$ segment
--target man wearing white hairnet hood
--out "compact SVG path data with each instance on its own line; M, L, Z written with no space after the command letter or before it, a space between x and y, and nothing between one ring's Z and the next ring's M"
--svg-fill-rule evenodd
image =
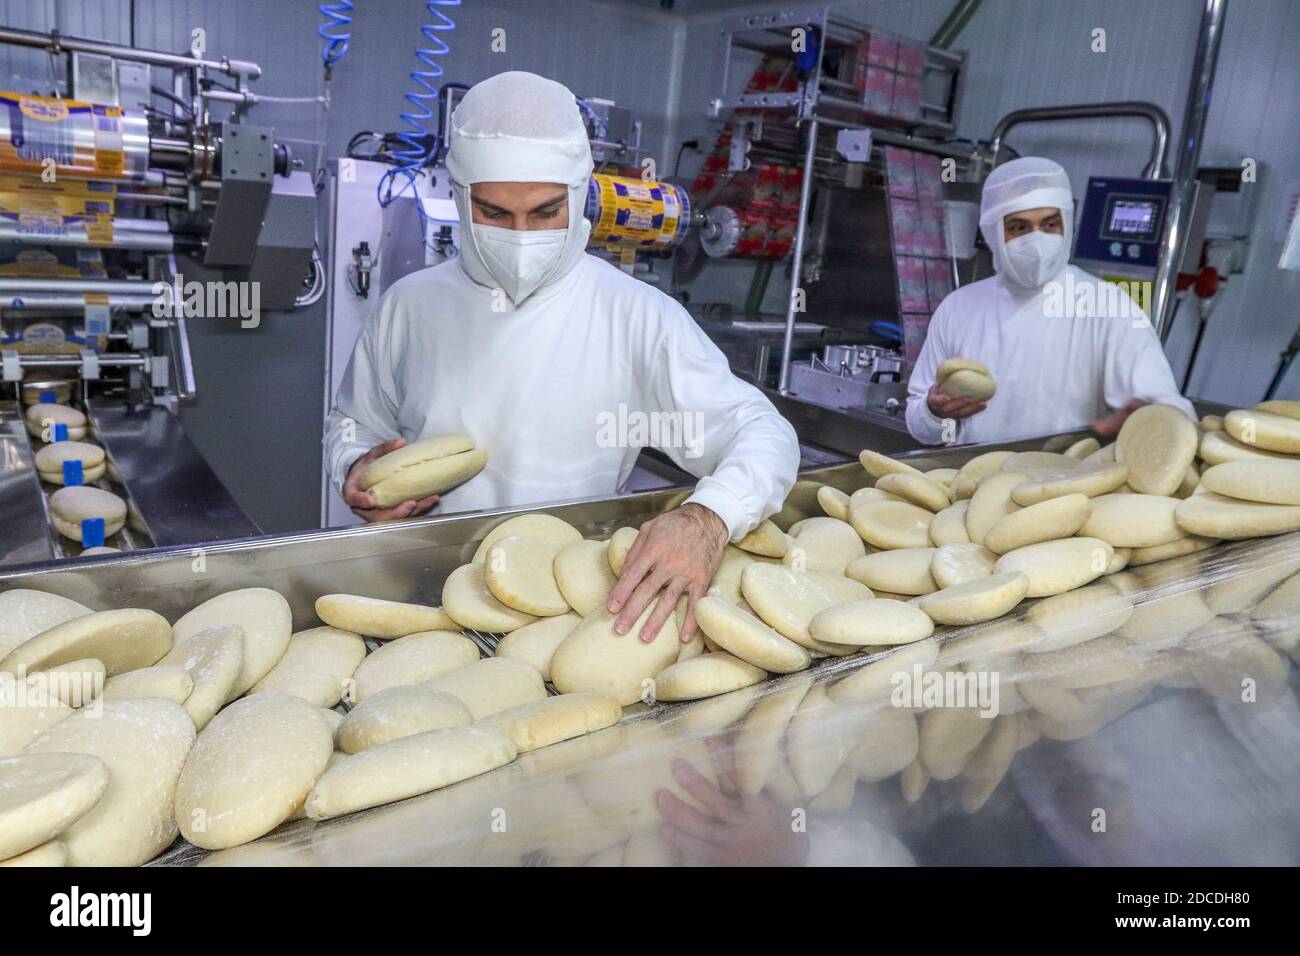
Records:
M946 297L935 312L909 384L906 418L911 435L924 443L981 443L1060 433L1088 427L1101 435L1115 434L1132 411L1146 403L1174 404L1195 419L1193 406L1180 395L1159 340L1141 310L1124 291L1068 263L1073 232L1073 199L1067 174L1055 161L1027 156L996 167L983 188L979 225L992 254L996 275L960 288ZM998 388L988 403L945 394L936 383L938 366L949 358L971 359L989 368Z
M440 499L447 512L508 507L617 493L628 479L646 436L610 434L608 422L671 413L684 426L672 431L679 440L657 446L700 480L685 504L643 526L609 602L620 632L628 632L658 593L663 596L639 630L650 641L683 594L693 603L706 590L728 540L737 540L781 507L801 460L795 432L758 390L733 376L725 358L675 300L584 251L592 225L582 215L593 164L586 132L574 95L559 83L528 73L508 71L470 88L452 116L448 163L461 224L458 259L406 276L390 288L358 342L325 429L325 463L333 483L355 512L370 521L407 517L440 503L437 495L382 510L356 483L366 464L411 440L464 432L489 453L486 469ZM694 632L693 613L688 613L682 639Z

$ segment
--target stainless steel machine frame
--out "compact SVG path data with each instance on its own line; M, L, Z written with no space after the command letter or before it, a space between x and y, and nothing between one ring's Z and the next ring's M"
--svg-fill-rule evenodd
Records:
M950 72L952 79L946 104L922 103L923 118L906 131L846 120L834 110L860 111L861 105L850 97L828 92L827 88L852 91L851 85L824 74L824 55L827 44L853 45L869 33L872 27L825 7L813 7L740 17L721 26L723 68L719 95L709 103L711 117L735 110L787 111L806 134L801 164L803 175L792 258L791 292L786 306L785 329L777 391L788 395L796 323L801 303L803 262L819 134L822 129L870 130L875 143L900 145L954 157L971 158L972 152L925 138L950 134L955 130L955 112L960 96L960 80L965 54L931 46L927 48L927 67ZM816 64L798 92L728 95L733 47L755 50L772 48L774 36L788 47L791 29L815 27L823 40L818 46Z

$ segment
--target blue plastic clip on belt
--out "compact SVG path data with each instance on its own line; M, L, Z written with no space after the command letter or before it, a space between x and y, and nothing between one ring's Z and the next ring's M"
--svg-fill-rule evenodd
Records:
M105 519L101 517L83 519L81 522L83 550L90 548L103 546L105 542Z
M84 484L84 476L83 465L80 460L68 460L63 462L63 477L65 486L79 486Z
M66 441L68 440L68 426L64 423L58 423L54 425L53 439L55 442Z
M41 403L48 404L55 404L57 401L57 396L55 391L51 390L44 390L39 393L39 399Z

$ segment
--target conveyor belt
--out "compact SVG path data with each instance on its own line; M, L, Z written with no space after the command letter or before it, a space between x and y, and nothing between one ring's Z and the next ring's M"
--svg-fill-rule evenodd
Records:
M1026 743L1000 768L987 804L966 806L979 776L931 781L915 802L904 798L896 769L876 780L868 772L846 791L837 770L813 798L791 797L808 822L808 842L792 841L785 809L772 810L777 830L715 862L747 862L761 848L812 854L814 862L938 863L1295 863L1300 831L1300 766L1294 758L1300 737L1296 668L1285 663L1300 617L1271 623L1249 619L1251 606L1227 598L1267 589L1300 566L1300 534L1230 544L1140 569L1126 577L1127 595L1157 639L1142 641L1105 635L1050 654L1001 654L997 666L1008 686L1000 721L1022 715L1039 740ZM681 759L711 777L711 743L753 760L776 748L772 772L817 777L817 760L866 760L859 751L897 710L826 701L773 739L738 734L756 705L808 685L828 686L900 651L820 661L810 670L705 701L629 709L622 723L599 733L536 751L501 769L434 793L324 823L293 822L251 845L211 854L178 842L159 864L573 864L616 846L630 858L653 851L660 821L654 800L659 789L680 790L671 768ZM315 625L314 597L335 591L435 605L446 574L468 559L489 529L514 512L488 512L367 527L219 542L207 548L204 572L196 575L188 548L0 571L0 588L38 586L99 607L148 606L172 618L215 594L246 585L276 588L291 601L295 630ZM596 538L676 505L687 492L677 488L612 499L562 503L544 508ZM1006 631L1003 621L941 633L938 673L974 673L993 659L986 643ZM796 510L820 482L851 491L865 482L861 467L853 463L804 473L792 499ZM1042 702L1025 709L1030 684L1067 687L1083 682L1065 702L1085 706L1084 719L1071 724ZM1252 647L1259 698L1244 703L1231 670L1216 670L1216 659ZM988 448L966 448L903 456L920 468L954 466ZM1112 837L1091 829L1096 807L1107 809ZM1097 685L1098 661L1084 650L1118 671ZM492 635L475 635L482 649L492 646ZM1214 618L1207 596L1227 612ZM1041 439L1006 447L1041 448Z

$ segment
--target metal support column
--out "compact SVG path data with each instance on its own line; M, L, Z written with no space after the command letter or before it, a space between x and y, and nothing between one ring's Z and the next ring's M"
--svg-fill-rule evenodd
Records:
M791 284L786 314L786 322L778 386L780 394L788 394L796 318L800 301L804 250L808 216L811 198L819 123L817 119L810 119L807 127L798 217L793 253Z

